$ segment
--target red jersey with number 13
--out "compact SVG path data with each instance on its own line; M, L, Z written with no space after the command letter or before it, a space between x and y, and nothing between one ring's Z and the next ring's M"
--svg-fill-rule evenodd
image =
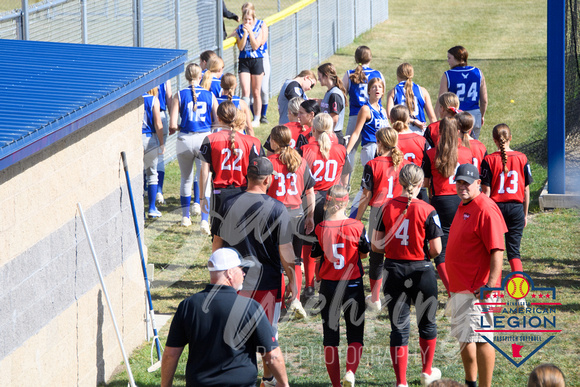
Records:
M307 162L310 168L313 177L315 181L314 191L326 191L334 185L339 183L346 156L346 150L344 146L339 144L332 144L329 153L328 159L325 159L320 152L320 148L317 141L303 146L301 149L304 158Z
M491 199L496 202L516 202L523 203L525 187L533 181L531 174L531 170L526 156L522 153L517 151L511 151L507 152L507 161L506 165L510 171L505 175L503 168L501 153L497 151L485 157L482 166L482 184L489 186L491 190L490 195Z

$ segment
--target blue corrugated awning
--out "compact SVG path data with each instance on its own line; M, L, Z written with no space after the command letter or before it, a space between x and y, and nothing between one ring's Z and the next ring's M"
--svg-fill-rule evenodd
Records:
M149 90L182 72L187 58L187 50L176 50L27 41L0 39L0 170L5 168L35 153L95 120L123 106Z

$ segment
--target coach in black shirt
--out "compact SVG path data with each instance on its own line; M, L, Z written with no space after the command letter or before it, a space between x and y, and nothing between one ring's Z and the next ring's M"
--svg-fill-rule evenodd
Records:
M178 362L185 345L189 343L189 352L186 370L186 386L255 386L257 377L257 367L256 352L260 352L279 385L289 386L283 357L274 333L262 307L255 300L237 295L237 291L242 287L245 275L241 266L251 264L246 261L243 265L238 252L230 248L223 248L215 251L211 256L208 262L211 283L202 291L181 302L172 321L162 361L162 379L160 384L164 387L171 386Z

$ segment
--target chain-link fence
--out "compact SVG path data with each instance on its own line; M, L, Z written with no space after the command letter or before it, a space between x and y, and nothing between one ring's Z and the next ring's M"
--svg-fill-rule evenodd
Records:
M565 75L566 79L566 151L567 167L568 171L575 170L577 171L580 166L580 43L579 6L577 0L567 0L566 11L567 22L566 29Z
M134 46L187 49L189 61L197 61L200 53L209 49L217 51L222 47L219 38L222 25L221 16L218 21L219 0L46 0L23 9L0 14L0 38L124 46ZM293 77L302 70L314 68L332 55L340 48L352 43L355 38L375 25L386 20L388 16L388 0L313 0L296 3L296 0L272 0L269 6L274 11L282 8L282 12L266 18L269 28L269 38L268 42L271 65L269 98L276 94L285 80ZM225 63L225 72L237 73L237 47L226 45L222 55ZM175 159L175 137L167 143L166 158ZM183 76L173 81L174 91L187 85Z

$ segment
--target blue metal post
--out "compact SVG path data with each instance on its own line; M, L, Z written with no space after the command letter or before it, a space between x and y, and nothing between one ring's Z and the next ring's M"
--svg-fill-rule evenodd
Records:
M548 44L547 55L547 101L548 115L547 119L548 129L547 137L548 153L548 193L553 194L565 194L565 188L565 72L565 66L566 4L565 0L548 0L547 21Z

